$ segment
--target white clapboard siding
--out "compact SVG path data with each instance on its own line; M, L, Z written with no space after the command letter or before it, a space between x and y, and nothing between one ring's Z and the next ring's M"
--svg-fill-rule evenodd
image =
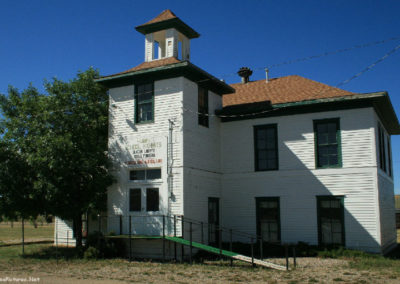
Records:
M70 246L74 246L76 245L76 241L73 237L72 221L63 220L57 217L55 217L55 222L54 241L54 245Z
M318 244L317 209L316 195L344 195L345 213L345 242L348 247L380 252L380 231L378 219L379 212L377 208L376 163L374 147L374 112L372 108L355 109L266 118L225 123L221 124L221 149L223 177L222 182L223 211L222 215L224 225L256 234L255 197L280 197L281 223L281 238L283 242L293 242L302 241L312 244ZM316 169L315 166L313 120L339 118L340 122L343 167L336 169ZM254 172L254 158L253 125L277 124L278 129L279 161L279 171Z
M381 227L381 239L382 247L384 251L393 247L397 242L396 224L395 217L395 212L394 189L393 180L386 175L379 172L378 176L379 196L380 219Z
M207 223L208 221L208 197L221 197L221 176L220 153L220 120L213 115L216 109L222 108L222 97L208 90L209 120L209 128L198 124L198 87L196 83L185 79L184 84L184 94L183 101L184 105L183 138L184 144L183 148L184 170L184 213L186 217ZM198 225L192 225L193 233L193 240L199 241L202 239L201 234L201 227ZM204 225L203 232L203 238L206 239L207 233L207 229ZM188 224L185 224L186 233L188 234Z
M344 195L345 217L345 242L347 247L377 252L391 245L393 238L390 201L393 195L393 180L377 168L377 148L376 135L378 120L373 107L244 120L221 123L219 118L213 115L216 109L222 108L222 97L209 91L209 128L198 124L198 85L184 77L155 81L154 123L134 124L134 85L110 89L110 111L109 152L114 161L114 171L118 182L108 189L108 215L129 215L129 191L135 184L128 180L130 167L124 163L132 158L129 147L134 139L164 139L165 154L162 165L162 178L159 185L162 214L175 214L202 221L208 222L208 197L220 197L220 221L222 225L250 233L256 233L255 197L280 197L281 241L293 243L301 241L313 244L318 244L317 207L317 195ZM340 122L342 167L334 169L316 169L315 160L314 120L339 118ZM278 132L279 171L254 172L254 125L276 124ZM166 144L169 133L169 120L173 120L173 195L168 195ZM109 230L119 231L119 221L108 221ZM199 227L193 227L194 232L193 239L198 241L201 237ZM128 220L124 219L122 228L128 228ZM185 223L185 234L189 228ZM181 229L178 222L178 235ZM207 235L206 227L203 234Z
M154 122L139 124L135 123L134 115L135 115L134 85L110 89L109 146L109 153L113 160L114 171L117 181L108 190L108 216L122 215L129 216L129 189L138 185L129 180L129 170L133 168L125 163L133 159L130 145L139 139L155 139L162 142L162 165L161 163L162 179L155 186L159 187L161 208L159 214L183 214L183 154L182 117L183 77L170 79L154 81ZM173 198L169 198L168 188L167 159L167 153L169 130L169 120L174 121L173 134ZM109 220L109 230L119 231L119 220ZM123 218L123 228L129 228L128 218ZM147 212L141 212L144 216Z

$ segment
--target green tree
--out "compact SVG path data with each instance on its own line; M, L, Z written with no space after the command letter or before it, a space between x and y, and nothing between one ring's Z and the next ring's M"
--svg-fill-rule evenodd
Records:
M21 94L11 87L8 96L2 96L0 104L4 117L3 123L5 131L3 138L9 143L15 144L24 158L35 173L33 193L41 192L45 195L44 211L64 219L72 220L74 233L78 246L82 246L82 215L91 210L104 210L106 205L106 190L113 180L108 171L109 163L107 153L108 121L108 98L105 88L94 82L94 78L98 77L98 71L91 69L78 73L76 78L68 82L55 79L45 83L46 95L41 95L31 86Z
M39 93L31 86L20 95L16 89L10 87L8 99L4 96L0 96L0 105L3 114L9 114L14 118L10 119L5 118L1 121L0 130L0 216L9 220L15 220L19 218L33 218L40 214L45 214L45 194L39 189L34 189L34 184L36 177L36 173L26 159L23 150L26 147L18 147L23 141L27 146L30 142L25 139L28 133L28 127L30 119L26 113L30 113L35 106L32 102L38 102L38 100L31 98L37 98ZM11 125L14 127L7 129ZM30 105L30 110L27 109Z

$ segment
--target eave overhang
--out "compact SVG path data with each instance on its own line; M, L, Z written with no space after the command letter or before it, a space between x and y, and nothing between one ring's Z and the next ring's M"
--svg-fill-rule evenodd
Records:
M279 116L318 112L337 110L373 107L388 133L392 135L396 135L400 134L400 127L399 122L394 110L387 92L377 92L373 93L358 94L332 98L326 98L296 102L276 104L272 104L268 101L237 105L228 106L216 111L215 114L220 117L222 122L227 122L240 120Z
M119 87L138 83L178 77L182 76L195 82L201 86L210 90L219 95L236 92L232 87L203 70L187 61L183 61L181 62L162 66L140 70L127 73L102 77L95 80L97 82L109 88Z

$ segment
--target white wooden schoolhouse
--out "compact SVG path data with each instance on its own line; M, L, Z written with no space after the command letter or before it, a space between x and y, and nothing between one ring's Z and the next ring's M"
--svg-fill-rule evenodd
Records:
M198 33L167 9L155 18L135 29L145 36L145 58L142 64L120 73L100 78L96 81L109 88L109 152L114 164L113 169L117 182L109 188L106 230L126 234L129 227L133 235L154 236L162 234L161 216L165 215L168 225L163 234L182 234L181 222L173 226L172 216L180 216L210 225L202 227L201 237L212 243L219 241L218 225L262 237L263 241L283 244L303 242L313 245L335 244L376 253L385 253L396 245L393 172L390 135L400 134L400 126L387 92L355 93L336 88L299 76L290 76L251 81L251 69L243 67L238 71L242 82L229 85L190 62L190 40L199 37ZM147 247L141 244L142 255L151 250L151 243Z

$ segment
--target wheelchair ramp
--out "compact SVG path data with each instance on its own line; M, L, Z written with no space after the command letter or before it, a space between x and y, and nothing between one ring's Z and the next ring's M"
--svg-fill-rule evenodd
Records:
M253 263L257 265L269 268L280 270L286 270L285 266L275 264L270 262L257 259L254 258L254 261L252 261L252 258L247 256L242 255L231 251L225 250L221 250L220 252L220 249L215 247L195 242L192 242L192 247L209 252L215 254L219 255L221 254L226 257L238 260L249 263ZM165 239L174 242L188 246L190 246L190 241L188 240L177 237L165 236Z

